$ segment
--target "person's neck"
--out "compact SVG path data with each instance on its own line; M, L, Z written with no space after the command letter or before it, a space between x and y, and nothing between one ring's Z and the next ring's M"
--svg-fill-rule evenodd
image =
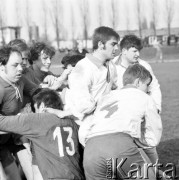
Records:
M17 85L15 84L19 81L16 81L13 79L7 76L7 75L3 70L0 74L1 77L8 82L14 85Z
M101 64L103 64L108 60L104 58L104 55L97 50L92 53L93 56L101 61Z

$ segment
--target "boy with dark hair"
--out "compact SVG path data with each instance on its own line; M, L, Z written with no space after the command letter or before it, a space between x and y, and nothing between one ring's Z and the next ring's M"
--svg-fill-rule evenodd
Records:
M43 112L45 107L57 108L62 110L63 106L61 99L55 91L47 89L43 89L43 90L33 97L35 109L37 113L26 114L22 114L17 116L0 116L0 130L8 132L11 132L23 135L31 140L37 163L44 180L53 179L76 179L80 180L84 179L84 178L80 164L80 158L78 150L78 144L79 146L78 137L78 128L76 124L72 121L68 119L60 119L55 115Z
M82 120L84 116L91 113L95 109L97 100L104 94L109 92L114 87L116 79L116 70L114 64L110 60L114 57L116 52L118 48L118 44L119 36L112 28L102 26L95 29L93 36L93 53L86 54L85 58L78 62L73 70L69 76L69 81L68 79L69 84L70 102L69 102L72 113L77 117Z
M0 110L1 114L6 115L15 115L19 113L23 105L24 98L23 93L28 95L31 96L38 87L30 82L23 76L22 59L21 53L16 49L17 48L7 46L0 49L0 69L1 67L0 76ZM11 149L14 153L18 152L18 154L25 148L22 146L15 146L11 138L11 134L5 135L0 135L0 155L1 161L6 173L10 179L19 180L21 179L18 170L11 153L9 149L9 144L10 144L12 148Z
M92 40L93 42L93 50L97 50L99 47L98 45L100 41L104 46L104 50L106 48L105 45L106 42L112 38L118 39L119 41L119 37L118 33L111 28L103 26L100 27L95 29Z
M13 39L15 40L11 40L8 44L8 46L18 49L21 53L22 57L22 66L24 72L26 69L27 68L32 64L29 59L30 57L30 50L28 46L25 41L26 40L20 39Z
M55 50L50 47L44 43L40 42L36 42L30 49L30 51L31 55L30 60L34 62L33 63L32 66L30 66L25 74L26 77L34 83L38 85L42 83L45 77L49 75L53 75L53 73L49 71L51 64L51 60L52 58L55 54Z
M150 65L145 61L140 59L140 50L141 50L143 46L142 45L141 39L134 35L127 35L121 40L120 45L121 53L119 56L115 57L113 61L116 65L117 73L117 84L119 89L121 89L123 86L123 78L122 78L124 73L128 67L129 66L138 63L146 68L151 74L153 78L153 79L149 87L149 92L148 92L155 102L159 112L161 112L161 92L159 83L154 74Z
M162 126L161 119L157 111L157 109L151 97L146 94L148 87L152 81L152 77L149 72L143 66L136 64L128 67L123 77L124 87L120 90L115 90L104 96L100 100L94 113L90 118L90 125L88 124L88 132L83 142L86 143L84 153L84 167L86 178L87 180L94 179L96 180L101 179L105 179L108 171L107 168L107 161L110 157L118 164L122 159L126 161L121 165L123 174L121 173L120 168L113 172L117 178L126 179L131 169L131 165L136 163L141 169L142 175L145 180L144 175L145 163L151 163L148 158L142 150L139 151L138 147L134 141L134 140L142 144L146 148L156 147L160 140L162 132ZM153 169L148 169L148 176L150 180L156 179ZM135 173L128 178L139 177ZM81 138L84 133L79 132L79 137ZM141 131L142 124L144 124L144 131ZM83 127L86 124L81 124L81 131Z

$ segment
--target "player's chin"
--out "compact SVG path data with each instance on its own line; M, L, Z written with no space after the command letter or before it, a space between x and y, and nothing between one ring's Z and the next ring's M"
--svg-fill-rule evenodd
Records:
M138 59L140 58L134 58L133 61L134 63L138 62Z
M116 53L112 53L110 59L113 59L116 55Z

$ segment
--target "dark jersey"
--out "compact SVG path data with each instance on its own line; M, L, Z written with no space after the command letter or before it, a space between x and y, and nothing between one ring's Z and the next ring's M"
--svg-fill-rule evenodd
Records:
M19 113L22 107L23 103L23 93L28 95L31 96L38 87L23 76L22 76L18 83L17 82L17 87L21 96L22 99L20 101L20 98L16 98L16 93L14 88L4 80L0 77L0 114L7 115L15 115ZM9 139L10 135L0 135L0 144L3 144Z
M26 69L25 73L25 77L29 79L29 80L38 85L43 82L44 78L48 75L53 75L53 73L49 71L47 72L41 71L37 65L35 64L31 66L27 69Z
M33 144L34 152L35 152L36 160L44 180L51 179L71 179L80 180L84 178L80 165L79 145L78 136L78 127L74 121L67 119L60 119L53 114L45 113L40 113L36 114L33 113L29 114L24 114L16 116L0 116L0 130L5 131L11 132L23 135L29 139L30 139Z

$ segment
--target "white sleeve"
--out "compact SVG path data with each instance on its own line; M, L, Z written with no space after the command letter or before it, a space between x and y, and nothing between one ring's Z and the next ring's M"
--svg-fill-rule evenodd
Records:
M161 112L161 110L162 96L160 86L157 79L154 74L152 70L152 68L150 72L151 74L153 79L149 87L150 96L152 97L156 105L158 110Z
M69 87L70 91L69 92L70 98L70 102L68 102L70 108L73 114L80 119L83 119L84 115L87 114L91 113L95 108L96 104L94 99L91 95L89 89L89 88L91 84L91 75L89 71L79 64L77 64L75 68L72 72L69 77Z
M146 109L145 120L145 124L144 139L150 147L151 146L157 146L160 141L162 133L162 125L161 118L157 111L157 109L153 100L149 95L148 99L148 103Z
M142 65L151 73L152 77L153 78L151 83L149 87L149 91L150 95L153 99L156 105L158 110L161 112L161 110L162 96L160 86L158 81L155 75L154 74L152 69L150 65L146 62L142 60L139 61L141 65Z

